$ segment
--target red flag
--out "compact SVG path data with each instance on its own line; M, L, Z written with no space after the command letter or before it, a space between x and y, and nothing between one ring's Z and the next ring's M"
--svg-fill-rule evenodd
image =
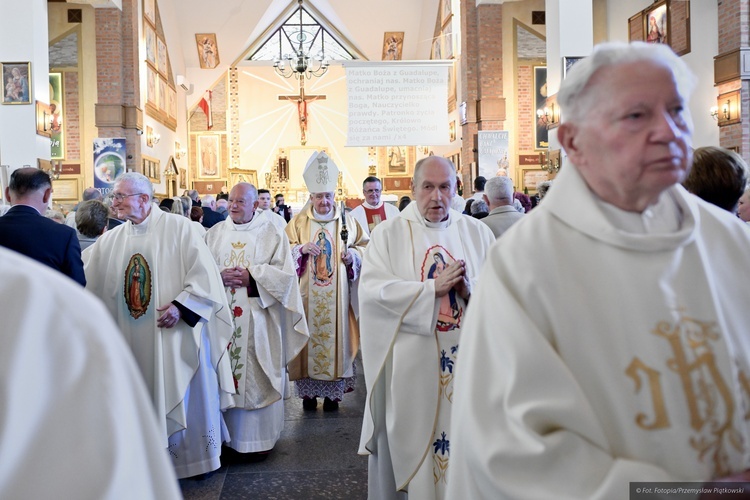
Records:
M198 105L203 111L206 115L207 119L207 129L210 130L213 125L211 105L212 96L212 92L210 90L206 90L201 100Z

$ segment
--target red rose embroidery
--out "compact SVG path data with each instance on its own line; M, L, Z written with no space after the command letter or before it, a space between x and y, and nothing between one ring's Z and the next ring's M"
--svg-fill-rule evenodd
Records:
M238 379L235 378L234 381L235 390L238 391Z
M233 314L235 318L241 317L243 311L239 306L235 306L233 310Z

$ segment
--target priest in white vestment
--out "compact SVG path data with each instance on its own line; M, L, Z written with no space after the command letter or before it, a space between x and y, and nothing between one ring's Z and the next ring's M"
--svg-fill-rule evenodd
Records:
M239 183L230 190L228 219L208 230L206 241L220 270L234 324L234 331L228 348L235 389L235 407L226 411L224 417L232 440L227 445L240 453L258 453L264 459L278 440L284 425L284 396L288 380L286 365L300 353L307 343L309 336L296 273L286 233L261 214L267 212L284 223L283 218L269 211L256 211L258 195L254 186L248 183Z
M415 167L413 183L414 201L397 218L386 221L375 229L364 256L360 286L360 320L363 363L367 388L367 398L360 447L360 454L369 454L368 496L373 499L443 499L449 475L450 414L453 397L453 385L464 319L470 295L490 246L495 240L491 230L482 222L449 209L456 187L456 173L451 161L441 157L432 156L420 160Z
M300 282L300 291L303 299L310 336L309 344L289 366L290 379L295 380L296 393L302 399L305 410L315 410L318 396L324 398L324 411L336 410L344 394L353 390L355 382L354 361L359 345L359 334L350 299L350 283L358 278L362 255L369 238L356 220L342 212L333 199L338 175L338 168L326 154L321 152L313 155L308 162L303 174L308 189L311 193L310 202L291 220L286 229ZM342 221L346 222L346 241L342 242Z
M0 497L10 499L113 499L132 498L155 500L182 499L174 472L162 443L152 406L137 367L114 322L99 300L60 274L18 253L0 247L0 298L4 306L3 325L0 329L0 486Z
M492 249L467 316L456 380L452 421L451 468L448 486L449 498L546 499L629 499L631 482L705 481L722 478L749 480L750 427L748 423L750 288L749 230L732 215L688 193L680 185L691 165L692 122L686 106L695 78L683 62L666 45L612 43L599 46L569 72L557 95L564 120L557 133L568 157L544 202L507 231Z
M351 211L350 215L358 221L368 236L377 225L384 221L398 216L400 213L397 207L389 203L385 203L381 200L382 186L381 182L377 177L369 176L363 182L363 192L365 200L362 204L356 207Z
M119 326L136 359L151 395L162 430L163 444L169 448L178 477L189 477L209 472L220 467L221 444L227 437L220 410L233 406L234 387L226 349L232 334L232 323L219 271L205 243L189 219L178 215L165 213L151 204L152 183L139 173L129 172L118 178L113 189L113 204L119 217L128 221L104 234L85 256L85 271L90 280L86 288L102 299Z

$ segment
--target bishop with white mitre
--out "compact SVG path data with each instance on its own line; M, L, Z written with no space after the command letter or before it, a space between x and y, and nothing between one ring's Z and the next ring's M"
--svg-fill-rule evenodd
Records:
M294 379L297 393L303 400L305 410L315 410L318 397L324 397L324 411L336 410L345 393L354 390L354 358L358 350L358 330L350 299L350 283L358 278L362 255L369 238L356 220L341 211L334 200L339 170L329 156L322 152L312 155L302 175L310 193L310 203L290 221L286 228L297 269L310 335L309 345L289 367L290 378Z

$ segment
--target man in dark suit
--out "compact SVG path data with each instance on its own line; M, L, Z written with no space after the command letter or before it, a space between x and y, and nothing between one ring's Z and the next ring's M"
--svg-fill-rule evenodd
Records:
M5 216L0 217L0 245L25 255L63 273L84 286L86 284L81 257L80 245L75 230L63 224L57 223L41 215L46 211L52 192L51 182L48 173L36 168L22 168L14 171L11 175L9 185L5 191L5 196L12 206Z
M217 224L224 221L226 218L216 211L216 203L215 198L211 195L206 195L201 199L201 203L203 211L202 225L208 229Z

